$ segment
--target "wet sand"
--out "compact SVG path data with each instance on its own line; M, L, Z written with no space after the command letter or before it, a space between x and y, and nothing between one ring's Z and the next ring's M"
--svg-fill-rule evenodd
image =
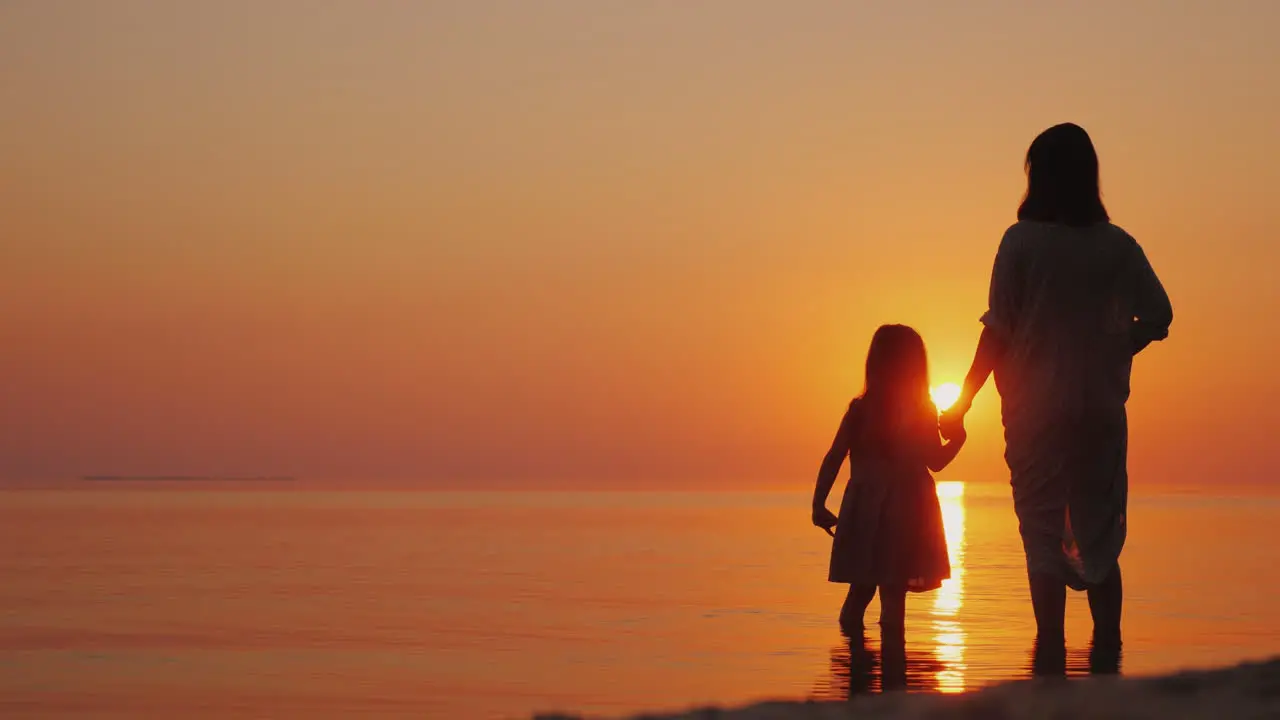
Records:
M1046 678L1012 682L961 695L919 695L900 693L859 697L847 702L783 702L761 703L738 709L703 708L675 714L633 716L633 720L833 720L849 718L956 720L1028 720L1105 718L1109 720L1242 720L1280 717L1280 656L1269 661L1209 671L1188 672L1149 678L1102 677L1076 680ZM576 715L541 715L536 720L583 720Z

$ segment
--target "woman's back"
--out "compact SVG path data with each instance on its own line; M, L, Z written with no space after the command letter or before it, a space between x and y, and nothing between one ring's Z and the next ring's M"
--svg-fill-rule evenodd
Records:
M1020 222L1009 229L1001 243L993 275L989 320L1000 324L1007 343L1006 352L995 373L1004 403L1006 426L1013 414L1018 424L1030 430L1048 421L1090 412L1122 410L1128 397L1135 317L1169 313L1168 301L1137 242L1127 232L1107 222L1077 228L1057 223Z
M1127 533L1127 402L1132 358L1152 341L1165 339L1173 318L1169 299L1137 242L1111 221L1101 196L1098 156L1086 131L1077 125L1063 122L1038 134L1026 154L1027 191L1017 211L1018 222L1004 234L992 273L988 311L983 318L984 328L954 416L943 420L944 429L961 418L994 369L1005 430L1005 455L1024 548L1037 629L1038 658L1060 663L1064 657L1065 586L1088 590L1096 641L1106 648L1119 649L1122 590L1118 561Z

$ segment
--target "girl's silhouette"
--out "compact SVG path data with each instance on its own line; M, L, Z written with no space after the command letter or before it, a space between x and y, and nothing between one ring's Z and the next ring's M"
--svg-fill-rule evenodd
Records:
M905 624L905 593L937 589L951 573L940 507L931 471L940 471L953 460L966 438L963 424L948 424L946 445L940 440L937 410L930 398L927 358L924 342L916 331L904 325L884 325L875 332L867 357L864 393L851 402L819 471L813 502L813 524L834 532L829 581L851 584L839 618L841 630L849 637L862 637L864 612L879 588L881 599L881 629L886 640L901 640ZM850 459L850 476L837 518L826 507L826 501L846 456Z

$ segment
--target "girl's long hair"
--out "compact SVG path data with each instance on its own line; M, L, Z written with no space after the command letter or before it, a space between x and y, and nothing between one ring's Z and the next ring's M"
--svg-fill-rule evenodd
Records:
M872 445L890 453L911 441L915 433L936 427L937 411L930 397L927 354L922 337L912 328L904 325L892 324L879 327L872 339L866 363L865 389L861 397L864 410L861 436Z

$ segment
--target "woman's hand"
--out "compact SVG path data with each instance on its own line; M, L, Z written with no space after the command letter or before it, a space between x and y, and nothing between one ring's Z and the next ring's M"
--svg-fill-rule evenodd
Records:
M971 408L973 400L973 396L966 390L962 390L960 395L948 410L942 413L943 417L951 416L963 418Z
M814 525L823 529L829 532L837 525L838 519L836 515L826 508L825 504L815 504L812 511L812 521Z

